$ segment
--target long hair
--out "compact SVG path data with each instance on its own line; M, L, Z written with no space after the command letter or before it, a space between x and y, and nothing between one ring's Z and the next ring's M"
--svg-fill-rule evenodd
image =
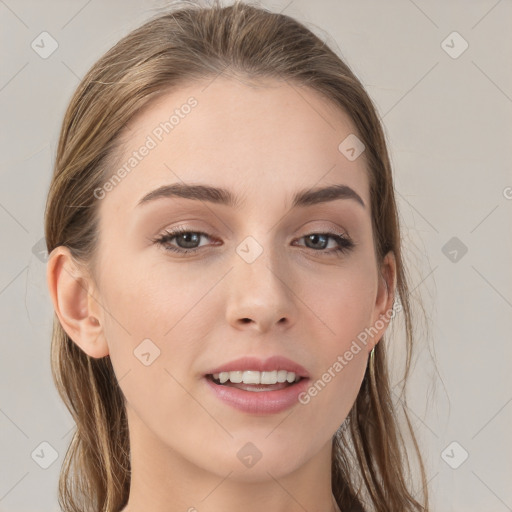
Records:
M55 164L45 211L45 235L48 253L60 245L67 246L78 263L93 271L98 241L98 202L94 193L112 174L119 156L121 130L131 118L159 96L191 80L229 73L248 78L273 77L298 86L307 86L329 100L351 118L364 145L370 189L373 237L377 260L380 264L388 251L394 251L397 269L397 297L401 302L406 346L406 378L409 370L414 336L406 268L402 257L399 218L395 199L391 167L382 127L374 106L362 84L341 58L307 27L289 16L270 12L256 5L240 2L224 7L216 0L213 5L188 4L167 9L125 36L93 65L74 92L62 123ZM91 358L80 349L66 333L54 314L51 354L52 373L57 389L77 425L62 466L59 483L59 504L65 512L118 512L127 504L130 486L130 449L124 398L115 376L110 358ZM410 512L428 510L428 495L423 461L402 400L394 404L386 359L386 344L383 339L376 346L356 400L346 420L332 439L332 486L335 499L342 511ZM421 475L421 501L410 487L410 467L398 415L399 405L403 410Z

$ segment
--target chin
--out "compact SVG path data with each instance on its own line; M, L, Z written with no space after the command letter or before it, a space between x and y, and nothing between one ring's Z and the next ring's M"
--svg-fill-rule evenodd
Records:
M250 441L242 444L241 448L231 450L223 453L220 457L215 455L207 461L216 460L215 464L207 464L211 472L218 474L223 477L230 473L229 480L243 482L258 482L267 481L273 477L278 479L296 471L308 458L305 454L299 453L290 446L272 446L272 443L267 443L261 450L257 448L257 442L253 444Z

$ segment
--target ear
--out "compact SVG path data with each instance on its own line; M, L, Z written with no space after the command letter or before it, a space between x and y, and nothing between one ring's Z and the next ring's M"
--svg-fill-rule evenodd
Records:
M94 358L100 358L109 354L108 346L105 339L102 324L103 310L93 294L94 288L92 280L75 261L69 249L64 246L59 246L53 250L49 256L47 264L47 283L54 308L61 325L70 338L88 355Z
M379 270L379 282L373 317L372 328L374 344L368 347L370 350L379 342L388 326L390 320L395 314L393 307L396 290L396 260L393 252L389 251L386 255Z

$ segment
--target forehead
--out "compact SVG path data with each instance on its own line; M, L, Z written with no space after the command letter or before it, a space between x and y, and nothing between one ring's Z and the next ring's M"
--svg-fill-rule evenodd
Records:
M292 197L294 190L329 184L343 184L351 187L370 205L364 154L352 161L340 150L340 143L356 134L356 129L347 114L310 88L275 79L265 79L258 82L219 77L187 84L162 95L131 120L123 134L124 142L115 168L110 171L123 176L110 188L102 208L113 207L117 210L133 211L140 198L155 188L172 183L207 183L231 190L246 203L258 208L258 199L273 200L283 203L283 196Z

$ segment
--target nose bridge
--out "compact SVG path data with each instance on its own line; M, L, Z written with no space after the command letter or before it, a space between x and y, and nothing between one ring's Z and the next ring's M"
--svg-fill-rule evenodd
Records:
M238 326L247 324L249 318L258 330L267 330L277 323L290 324L294 322L295 306L287 275L284 258L279 258L278 250L273 242L271 233L248 235L239 243L233 256L233 271L231 272L229 296L227 310L228 322Z
M272 236L272 233L249 235L239 243L236 249L235 270L242 278L241 285L244 281L260 294L266 291L268 295L273 295L277 292L284 292L286 287L283 282L285 275L281 276L286 270L284 259L279 257L278 250Z

